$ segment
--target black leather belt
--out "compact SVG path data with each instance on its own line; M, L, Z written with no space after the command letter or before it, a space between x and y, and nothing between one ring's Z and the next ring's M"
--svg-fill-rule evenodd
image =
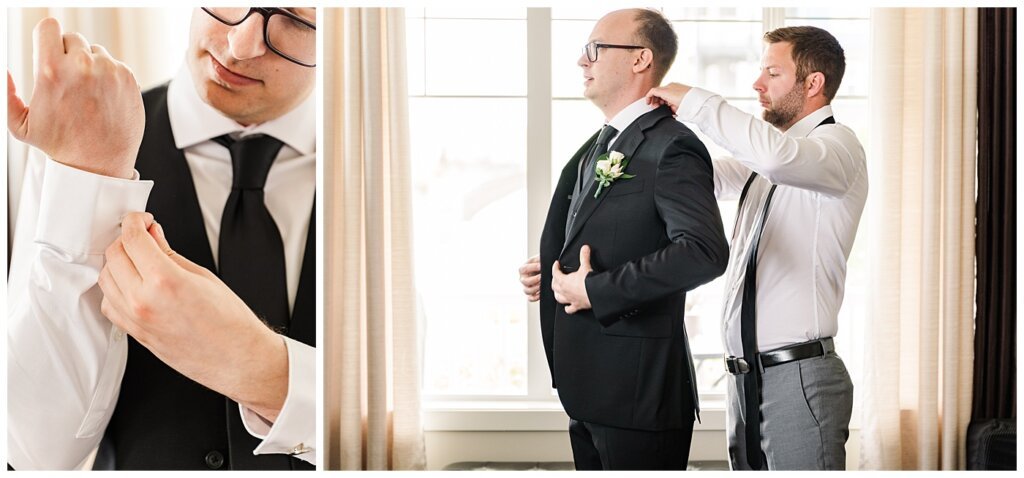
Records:
M822 356L835 350L833 339L830 337L788 346L774 350L757 354L760 370L771 367L795 361ZM741 357L725 357L726 369L730 374L737 375L748 373L751 369L750 365Z

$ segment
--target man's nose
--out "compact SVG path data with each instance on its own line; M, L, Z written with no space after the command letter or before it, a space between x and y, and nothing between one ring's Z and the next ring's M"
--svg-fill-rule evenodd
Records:
M263 22L265 21L262 15L257 14L253 14L242 23L231 28L228 33L229 50L234 59L243 60L260 57L266 53L266 46L263 36Z
M581 67L585 67L589 66L591 62L590 63L589 59L584 51L580 56L577 62L577 65Z
M759 93L762 93L766 90L762 81L762 76L759 76L754 82L752 85L753 89Z

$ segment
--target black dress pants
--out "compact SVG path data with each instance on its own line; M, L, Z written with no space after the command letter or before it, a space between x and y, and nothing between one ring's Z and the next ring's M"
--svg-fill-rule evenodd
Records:
M680 429L660 431L649 431L618 428L570 419L569 432L576 470L686 470L693 427L692 421Z

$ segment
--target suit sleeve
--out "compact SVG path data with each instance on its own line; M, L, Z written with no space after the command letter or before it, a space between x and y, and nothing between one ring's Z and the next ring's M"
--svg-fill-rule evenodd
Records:
M694 136L677 136L668 142L662 153L654 183L656 208L665 223L666 233L671 242L666 247L607 271L591 273L586 280L586 288L596 317L605 327L618 320L620 314L643 303L662 298L674 293L690 290L715 278L724 273L728 259L728 248L717 203L715 199L712 167L703 147Z
M110 178L81 171L41 157L34 157L26 175L15 238L8 286L7 409L8 462L18 470L80 468L102 437L116 404L127 356L127 338L99 311L102 294L97 284L106 248L119 234L120 219L128 212L144 210L153 182Z

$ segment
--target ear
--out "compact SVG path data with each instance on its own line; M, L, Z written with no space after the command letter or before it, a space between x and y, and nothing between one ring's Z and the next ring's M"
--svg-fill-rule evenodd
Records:
M640 49L640 54L635 57L634 64L632 70L635 73L640 73L646 70L653 68L653 52L647 48Z
M822 72L812 72L805 78L806 98L812 98L818 95L824 95L825 78Z

